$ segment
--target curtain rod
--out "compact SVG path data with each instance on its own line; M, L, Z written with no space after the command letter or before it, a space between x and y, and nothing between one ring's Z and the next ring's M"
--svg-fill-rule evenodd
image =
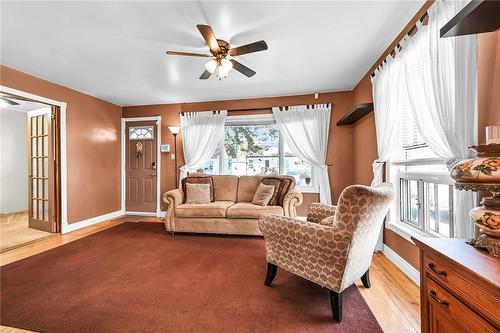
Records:
M272 107L269 107L265 108L243 108L223 109L228 112L247 111L268 111L272 110ZM307 109L314 108L314 104L306 104ZM202 111L183 111L179 114L183 115L187 112L204 112ZM288 111L289 106L279 106L281 111L284 107L286 111L287 109ZM332 103L319 103L322 104L327 104L328 106L332 106ZM212 111L214 114L220 111Z
M400 51L402 47L401 47L400 43L402 38L383 60L377 65L375 69L370 75L372 77L376 76L375 75L375 71L380 68L382 68L385 63L387 62L387 57L392 55L393 59L396 55L396 47ZM409 33L405 34L403 38L407 36L412 37L417 33L418 29L416 24L412 26L412 28L407 32ZM427 11L420 17L419 21L424 25L428 25L429 16Z
M315 104L306 104L306 108L309 109L314 109ZM283 110L288 110L290 106L282 106L278 108L282 111ZM318 103L321 104L326 104L328 106L332 106L332 103Z
M226 110L228 112L247 111L267 111L271 110L271 107L267 108L239 108L229 109L225 108L222 110ZM210 111L195 110L193 111L181 111L180 114L183 115L188 112L208 112ZM214 114L220 111L212 111Z

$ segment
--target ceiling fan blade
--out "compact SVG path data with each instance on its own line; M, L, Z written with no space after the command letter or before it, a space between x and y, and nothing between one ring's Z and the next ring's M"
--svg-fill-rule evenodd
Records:
M182 56L202 57L212 57L212 55L203 54L186 52L174 51L166 51L167 55Z
M233 59L229 60L232 62L233 66L233 68L243 74L248 77L251 77L256 74L256 72L249 68L237 61Z
M241 46L235 48L231 48L229 51L229 55L233 56L237 56L250 53L262 51L268 49L268 47L265 41L261 40L262 41L259 41Z
M204 39L206 43L211 51L216 53L220 52L220 49L217 40L213 31L211 27L207 25L197 25L197 27Z
M19 105L20 105L20 104L6 97L2 97L4 96L0 97L0 99L1 99L10 105L14 106Z
M212 74L212 73L206 70L205 70L199 78L199 79L204 80L209 79Z

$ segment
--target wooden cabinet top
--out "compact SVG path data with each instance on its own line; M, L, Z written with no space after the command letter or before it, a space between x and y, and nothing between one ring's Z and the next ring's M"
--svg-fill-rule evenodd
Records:
M466 241L462 239L449 239L425 237L412 237L412 239L418 247L429 253L451 261L460 270L466 269L469 273L486 282L500 288L500 258L494 257L490 255L486 251L474 248L473 246L466 244Z

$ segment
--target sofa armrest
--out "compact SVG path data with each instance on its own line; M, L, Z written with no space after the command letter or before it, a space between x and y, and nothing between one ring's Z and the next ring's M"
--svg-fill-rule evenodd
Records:
M313 203L309 206L308 210L307 219L308 222L319 223L324 219L331 216L334 216L336 212L336 206L327 204L319 203Z
M179 205L183 203L184 199L184 192L180 189L176 189L165 192L163 195L163 200L167 205L167 212L164 221L165 227L167 231L173 232L175 231L174 220L175 212L175 208Z
M283 201L284 215L288 217L296 217L297 215L296 211L296 207L300 206L303 202L303 196L301 192L295 189L292 189L288 191L284 197Z
M268 214L263 214L259 220L259 226L266 242L266 255L267 261L330 289L338 291L342 278L342 273L346 263L349 239L345 232L334 227L307 222L292 218ZM323 272L324 277L316 274L318 272Z

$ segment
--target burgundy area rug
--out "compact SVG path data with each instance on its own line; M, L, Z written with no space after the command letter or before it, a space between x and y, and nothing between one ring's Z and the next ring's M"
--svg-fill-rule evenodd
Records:
M164 231L163 225L155 223L125 223L29 258L1 267L1 324L41 332L300 332L382 332L381 328L356 287L349 288L344 297L344 318L340 324L332 320L328 290L280 269L271 287L264 287L266 264L263 239L252 237L181 235L171 236Z

